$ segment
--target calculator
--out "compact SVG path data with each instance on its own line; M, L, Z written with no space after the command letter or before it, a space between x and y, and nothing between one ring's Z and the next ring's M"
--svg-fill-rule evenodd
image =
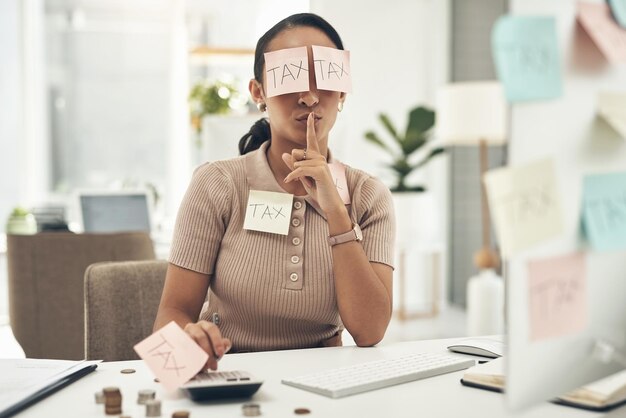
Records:
M251 397L260 387L264 382L256 378L249 373L244 371L206 371L200 373L181 387L190 397L193 401L204 401L217 400L227 398L242 398Z

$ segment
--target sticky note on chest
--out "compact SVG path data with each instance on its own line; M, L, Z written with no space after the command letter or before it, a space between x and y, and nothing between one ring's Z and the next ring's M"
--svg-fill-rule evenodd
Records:
M344 204L350 204L351 200L349 192L347 183L345 166L340 163L329 163L328 166L336 188Z
M250 190L246 211L244 223L244 229L286 235L288 234L292 207L293 198L293 194L253 190Z
M560 197L557 188L554 164L552 160L548 159L517 167L497 169L487 173L484 178L489 200L489 207L494 219L497 234L502 250L503 255L508 258L523 250L562 234L563 228Z
M196 375L206 363L208 355L190 336L181 329L179 325L172 321L165 326L134 346L134 350L147 364L150 369L167 389L172 390L176 389Z

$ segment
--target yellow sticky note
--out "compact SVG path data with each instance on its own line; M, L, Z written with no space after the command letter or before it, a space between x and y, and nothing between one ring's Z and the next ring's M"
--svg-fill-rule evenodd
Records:
M493 217L503 256L507 258L538 243L557 237L563 232L560 197L557 189L554 165L553 160L548 159L517 167L496 169L485 174L484 180L488 195L490 211Z
M626 139L626 92L599 92L597 96L597 113L610 124L620 135L624 139Z
M293 194L253 190L250 190L244 223L244 229L286 235L288 234L289 228L293 198Z
M587 295L585 257L583 253L576 253L544 260L535 260L528 263L529 308L530 322L530 339L533 341L576 333L585 329L588 323Z

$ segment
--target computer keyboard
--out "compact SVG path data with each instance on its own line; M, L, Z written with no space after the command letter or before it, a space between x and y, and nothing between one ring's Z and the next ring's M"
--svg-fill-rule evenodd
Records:
M412 355L396 358L373 361L335 369L326 370L303 376L283 380L281 383L333 398L338 398L390 386L469 368L475 364L474 360L470 360L444 354L418 353Z
M222 371L224 372L213 371L201 372L188 382L181 387L183 388L194 401L202 401L235 397L237 398L250 397L259 389L264 381L257 379L248 372L234 370L236 371Z

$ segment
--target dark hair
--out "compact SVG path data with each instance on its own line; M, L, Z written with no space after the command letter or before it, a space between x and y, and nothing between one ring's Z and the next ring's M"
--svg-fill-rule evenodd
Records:
M342 41L336 30L324 19L316 14L308 13L301 13L292 15L280 21L270 29L258 40L255 51L254 72L254 76L257 81L261 83L263 79L262 75L265 62L264 55L269 44L276 36L285 30L300 27L312 27L320 30L326 34L338 49L344 49ZM271 135L269 122L266 118L262 118L254 123L249 132L242 137L239 142L239 153L243 155L259 148L264 141L271 139Z

